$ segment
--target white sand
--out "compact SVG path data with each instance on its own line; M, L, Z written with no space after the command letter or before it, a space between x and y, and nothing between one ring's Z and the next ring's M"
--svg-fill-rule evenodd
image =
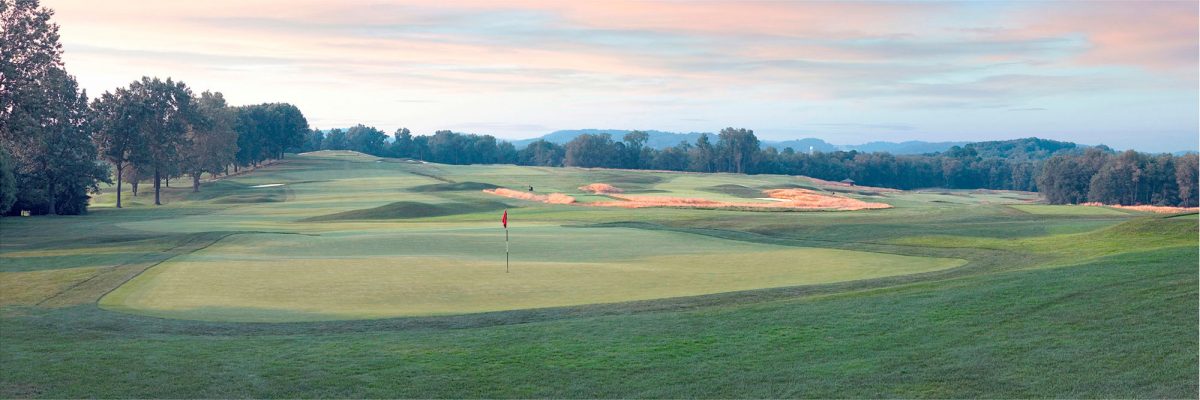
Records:
M272 184L265 184L253 186L250 187L252 188L260 188L275 187L282 186L285 184L279 183L276 183Z

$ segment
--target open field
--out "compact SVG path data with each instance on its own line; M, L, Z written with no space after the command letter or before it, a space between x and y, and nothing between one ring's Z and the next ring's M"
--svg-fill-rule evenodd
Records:
M892 192L831 185L801 177L500 166L450 166L321 151L206 185L197 193L175 186L164 192L168 205L111 209L112 192L97 197L91 215L76 217L3 218L0 257L0 397L1166 397L1197 397L1197 215L1174 216L1097 207L1041 205L1032 193L935 190ZM889 209L826 211L589 207L585 203L621 200L579 189L591 183L611 183L625 194L698 198L729 202L759 201L763 190L799 188L891 205ZM564 193L584 204L548 204L485 194L484 189L530 187L539 194ZM504 208L509 210L513 271L504 272L504 234L497 219Z

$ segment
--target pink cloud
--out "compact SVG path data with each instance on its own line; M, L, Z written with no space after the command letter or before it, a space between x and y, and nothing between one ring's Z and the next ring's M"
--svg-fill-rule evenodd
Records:
M1194 75L1197 67L1200 32L1197 1L1131 1L1127 2L1072 2L1026 9L1020 19L1029 26L1023 35L1047 36L1081 35L1087 42L1088 48L1073 59L1077 62L1086 65L1124 65L1140 67L1155 71L1184 70Z

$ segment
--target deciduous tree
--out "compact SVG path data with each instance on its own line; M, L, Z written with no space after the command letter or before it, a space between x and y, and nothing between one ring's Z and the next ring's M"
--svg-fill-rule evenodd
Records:
M192 179L193 192L199 192L200 180L203 173L215 174L224 170L225 166L235 161L237 150L237 133L234 129L235 117L234 111L228 107L222 93L205 91L196 101L198 117L188 132L188 139L182 153L182 168Z
M161 184L163 179L172 176L172 170L177 169L180 161L180 151L188 142L187 134L198 117L191 90L182 82L176 82L169 78L164 81L157 78L144 77L140 80L131 83L128 91L145 105L147 111L141 114L138 125L143 139L145 152L145 165L153 173L154 201L155 205L161 205Z
M0 1L0 146L11 155L16 186L16 203L21 208L52 214L74 214L86 212L88 190L94 190L98 180L106 180L102 168L95 162L97 154L86 124L88 111L86 94L79 89L75 79L66 72L62 64L57 25L50 22L52 12L40 6L36 0Z
M741 173L746 173L751 164L760 150L760 144L753 131L742 128L737 129L730 127L722 130L718 136L718 156L728 167L723 171Z
M17 187L16 182L16 178L13 172L13 162L5 149L0 148L0 216L7 213L16 200L16 193Z
M610 134L583 134L576 137L565 145L565 154L563 162L565 166L590 167L613 167L617 162L618 153Z
M1194 207L1198 205L1198 199L1200 199L1200 181L1200 158L1197 154L1193 153L1184 155L1178 158L1175 163L1175 175L1178 189L1179 199L1179 205L1186 207Z
M346 135L349 149L367 154L376 155L383 155L387 139L387 135L382 131L376 128L358 124L347 130Z
M139 150L143 148L142 134L139 124L145 123L146 119L142 114L148 110L144 103L140 102L126 88L119 88L114 91L105 93L91 103L91 111L93 138L102 159L113 165L116 182L116 208L122 208L122 183L125 172L130 163L140 156Z

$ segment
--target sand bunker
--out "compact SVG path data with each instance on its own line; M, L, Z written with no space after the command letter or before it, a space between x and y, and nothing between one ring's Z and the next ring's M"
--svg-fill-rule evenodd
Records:
M729 209L797 209L850 211L855 210L892 208L889 204L867 202L847 197L824 194L804 189L778 189L763 191L769 197L761 198L764 202L729 202L698 198L671 197L666 196L628 195L621 194L621 189L606 184L596 183L580 187L581 190L607 195L618 200L583 203L576 203L573 197L558 192L545 195L503 188L485 189L483 192L495 195L550 204L576 204L599 207L641 208L658 207Z
M623 193L623 190L614 186L608 184L602 183L595 183L579 187L580 190L596 194L608 194Z
M486 189L482 192L505 197L545 203L550 204L570 204L576 202L573 197L559 193L552 193L548 195L542 195L529 192L518 191L505 188L498 188L494 189Z
M798 205L802 208L823 208L845 210L878 209L891 208L891 205L884 203L873 203L847 197L827 195L805 189L776 189L764 191L771 198L790 200L792 205Z
M284 184L280 183L275 183L273 184L266 184L251 186L251 188L264 188L275 187L284 186Z
M594 202L585 204L591 206L633 208L660 207L715 208L797 209L850 211L854 210L891 208L891 205L883 203L872 203L846 197L827 195L804 189L777 189L764 191L772 202L726 202L706 199L657 196L623 195L610 195L624 201Z
M1106 207L1156 213L1165 214L1174 214L1196 212L1200 211L1200 207L1179 207L1163 206L1141 205L1126 206L1122 205L1108 205L1096 202L1090 202L1088 203L1083 203L1080 205L1089 206L1095 206Z

